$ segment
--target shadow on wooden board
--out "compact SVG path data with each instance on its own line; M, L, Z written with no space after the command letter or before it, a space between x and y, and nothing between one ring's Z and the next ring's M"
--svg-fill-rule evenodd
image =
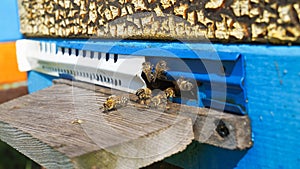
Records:
M194 142L188 146L183 152L176 154L166 159L165 161L174 165L179 166L186 169L232 169L236 167L239 162L247 152L247 150L239 151L241 150L229 150L216 147L205 144L202 144L196 141L192 141Z
M27 86L21 86L21 87L10 89L4 90L0 90L0 104L13 99L24 95L28 94Z
M37 164L11 147L5 143L1 141L0 142L0 169L40 169L41 167Z

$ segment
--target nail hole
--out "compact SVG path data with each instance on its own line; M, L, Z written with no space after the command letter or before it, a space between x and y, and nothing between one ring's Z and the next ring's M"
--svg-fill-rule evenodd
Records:
M224 120L220 120L217 125L217 126L216 130L219 135L223 138L228 136L230 134L229 130L226 125L223 121Z

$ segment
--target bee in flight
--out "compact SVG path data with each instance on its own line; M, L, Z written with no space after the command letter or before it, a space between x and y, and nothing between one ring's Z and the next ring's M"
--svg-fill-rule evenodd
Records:
M136 94L137 97L138 95L138 101L141 105L142 104L148 105L150 102L152 96L152 92L151 89L147 88L140 88L142 89L138 89L135 94Z
M153 68L153 64L152 66L150 62L144 62L142 65L142 70L146 76L146 77L148 81L148 82L152 82L153 80L153 73L152 72Z
M156 79L166 79L165 72L166 74L166 72L169 68L167 66L167 62L163 60L161 60L156 64L155 71L153 76L153 80L155 83Z
M145 75L149 83L154 82L158 79L166 79L165 74L165 73L168 69L167 64L167 62L163 60L161 60L156 64L155 69L153 69L153 65L149 62L144 62L142 65L142 70Z
M177 83L178 88L182 91L190 91L192 90L194 86L190 81L186 80L182 77L181 77L176 81Z
M123 96L119 96L111 95L113 96L109 96L103 104L103 110L105 111L109 111L114 110L118 108L127 106L127 105L129 101L129 99L127 97Z

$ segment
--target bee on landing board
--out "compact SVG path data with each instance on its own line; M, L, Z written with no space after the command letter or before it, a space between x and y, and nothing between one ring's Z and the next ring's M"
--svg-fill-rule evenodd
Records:
M127 97L123 96L116 96L112 95L114 96L109 96L103 104L103 110L105 111L109 111L114 110L118 108L127 106L129 99Z
M150 62L144 62L142 65L142 70L146 76L146 77L148 81L148 82L152 82L153 80L153 72L152 74L153 64L152 66Z
M165 92L163 91L159 93L155 96L151 98L150 107L152 107L156 108L165 106L167 103L168 98L167 97Z
M166 79L165 73L168 69L167 64L167 62L163 60L161 60L156 64L155 71L153 76L153 80L155 83L156 79Z
M152 92L151 89L147 88L140 88L142 89L138 89L135 94L136 94L137 97L138 95L138 101L141 105L142 104L148 105L150 102L152 96Z
M167 98L167 99L171 99L175 97L175 89L172 87L170 87L164 90L164 91Z

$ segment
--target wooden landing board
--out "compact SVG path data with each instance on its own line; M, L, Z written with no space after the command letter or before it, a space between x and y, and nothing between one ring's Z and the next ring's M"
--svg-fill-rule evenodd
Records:
M82 0L71 1L71 0L58 1L50 0L19 0L19 11L21 23L21 32L28 36L39 37L63 37L68 38L73 37L80 37L87 38L91 37L106 38L115 38L156 39L197 40L204 40L201 38L205 37L212 41L233 42L253 42L296 43L300 43L300 4L299 0L291 0L287 1L277 0L206 0L197 1L153 0L134 0L126 1L120 0L116 1Z
M211 109L195 107L179 104L171 103L166 106L170 108L165 110L159 110L165 113L170 114L188 117L192 119L193 124L193 128L195 140L201 143L209 144L215 146L223 148L232 150L236 149L243 150L252 147L253 144L252 139L250 119L247 115L243 116L235 115L218 111ZM104 93L108 95L114 94L115 95L128 95L132 101L136 101L137 99L136 95L126 93L121 91L112 90L107 88L100 87L96 85L92 85L87 83L59 79L54 81L54 83L59 84L67 84L71 86L87 89L96 92Z
M171 155L184 150L194 137L192 126L192 122L190 118L168 114L146 109L137 109L129 105L129 106L107 113L103 113L99 108L98 102L102 103L106 99L107 95L105 94L65 84L57 84L49 88L40 91L0 105L0 139L46 168L95 168L108 169L112 168L129 169L144 167Z

